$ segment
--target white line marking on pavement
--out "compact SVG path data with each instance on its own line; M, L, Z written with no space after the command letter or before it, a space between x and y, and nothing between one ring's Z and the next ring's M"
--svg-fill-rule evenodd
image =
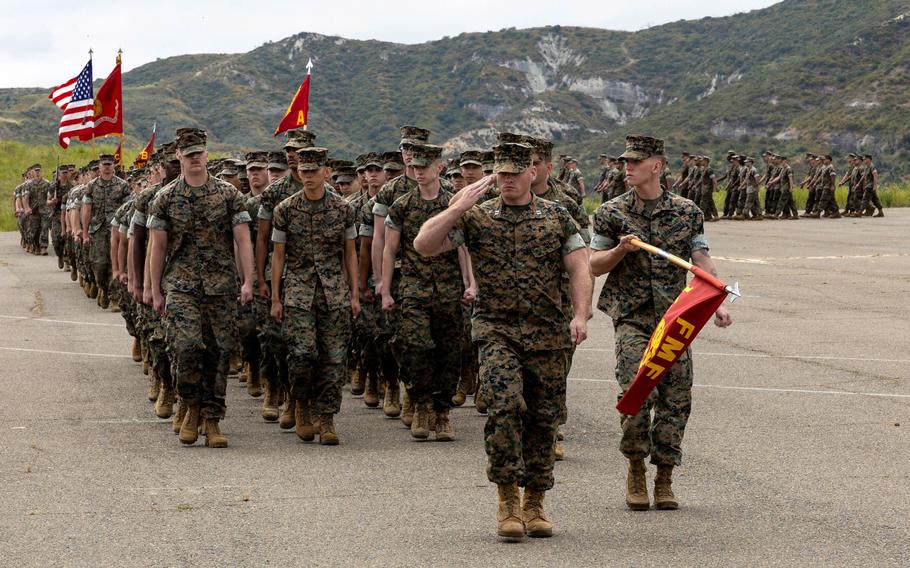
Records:
M776 257L756 258L746 258L715 256L711 257L717 260L738 263L768 265L773 263L773 261L790 260L843 260L854 259L877 258L900 257L910 256L910 253L874 253L876 254L852 255L841 255L807 256Z
M711 257L716 260L723 261L738 263L755 264L766 265L771 263L763 259L743 258L716 256Z
M54 319L46 318L38 318L22 316L18 316L0 315L0 319L4 319L25 320L42 322L55 323L75 324L80 325L99 326L116 327L121 328L125 326L123 324L101 323Z
M21 352L39 353L61 355L84 356L92 357L115 358L126 358L130 359L133 357L126 355L121 355L97 353L77 352L72 352L24 348L6 347L0 347L0 350L8 351Z
M910 359L865 358L861 357L818 356L784 355L772 355L766 354L744 353L706 352L695 352L694 355L699 356L735 357L756 358L781 359L810 360L836 360L849 361L872 362L903 363L910 363ZM613 353L614 349L590 348L579 348L575 351L606 352Z
M721 385L701 384L693 384L694 387L707 388L764 392L785 393L813 394L836 395L861 396L888 398L910 398L910 394L857 392L843 391L800 389L777 388L765 387L753 387ZM617 384L617 380L605 379L592 379L569 377L568 381L604 383L610 383Z

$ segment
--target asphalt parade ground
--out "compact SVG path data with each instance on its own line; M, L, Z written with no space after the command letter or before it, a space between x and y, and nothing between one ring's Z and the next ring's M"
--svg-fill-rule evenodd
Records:
M721 278L739 282L744 296L730 307L735 324L724 331L709 324L694 344L695 382L693 411L683 446L684 462L673 477L680 510L632 512L624 506L625 460L619 453L612 324L599 312L590 323L588 341L577 351L569 382L566 460L556 465L556 485L545 502L556 529L554 538L503 544L495 534L496 490L486 479L482 434L484 420L470 402L453 412L456 443L415 442L401 423L367 407L346 389L342 413L335 419L342 445L332 448L304 442L260 417L260 403L234 380L228 384L227 450L180 446L167 421L155 419L140 365L130 360L130 342L120 315L101 311L57 265L54 257L29 256L18 247L18 233L0 235L0 566L577 566L910 565L910 247L907 243L910 209L886 210L886 218L712 223L706 227Z

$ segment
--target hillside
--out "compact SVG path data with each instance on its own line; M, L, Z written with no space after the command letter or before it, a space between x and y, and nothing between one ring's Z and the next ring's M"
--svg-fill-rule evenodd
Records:
M363 150L394 148L399 124L416 123L434 130L433 140L455 149L491 143L497 130L512 129L550 137L563 149L591 161L598 152L619 150L625 132L650 132L667 138L672 152L690 149L719 154L730 147L756 154L768 147L790 154L811 149L841 154L862 149L876 154L884 182L910 174L910 0L859 3L842 0L789 0L771 7L729 17L676 22L633 33L587 28L554 27L467 34L416 45L362 41L304 33L266 44L245 54L184 56L161 59L124 74L128 142L142 145L153 122L158 121L159 132L170 133L179 125L194 124L207 128L217 148L275 147L271 134L303 74L309 56L315 64L311 95L310 129L338 155L350 156ZM46 99L47 89L4 89L0 91L0 139L46 144L54 140L58 112Z

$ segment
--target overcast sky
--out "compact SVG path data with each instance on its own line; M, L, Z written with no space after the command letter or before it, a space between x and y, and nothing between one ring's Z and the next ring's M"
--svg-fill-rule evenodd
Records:
M112 69L117 48L124 49L123 63L125 71L159 58L189 53L237 53L305 31L356 39L374 39L404 43L418 43L466 32L493 31L509 27L524 28L548 25L583 26L632 31L676 20L723 16L766 7L777 2L770 0L600 0L559 1L517 0L464 0L449 4L449 11L441 11L438 2L361 2L350 0L240 0L227 2L159 0L144 2L125 0L37 0L14 2L15 8L3 7L9 0L0 1L3 14L0 35L0 87L51 87L76 75L85 63L89 46L94 50L94 77L103 79Z

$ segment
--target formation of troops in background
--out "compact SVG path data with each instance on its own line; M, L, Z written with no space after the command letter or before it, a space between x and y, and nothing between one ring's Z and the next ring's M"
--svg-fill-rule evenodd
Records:
M666 171L662 180L664 186L696 203L706 215L706 221L817 218L861 217L865 216L884 217L884 212L878 194L878 174L870 154L861 155L850 153L847 158L847 170L839 181L830 155L805 154L805 160L809 167L804 179L798 185L788 158L770 151L763 152L764 171L760 172L756 166L754 158L728 151L726 158L727 170L718 178L708 156L682 153L682 170L675 181ZM594 191L601 194L604 202L627 191L622 162L606 155L601 155L602 173ZM797 186L809 190L804 213L799 214L792 193ZM848 186L848 195L844 210L840 212L834 191L840 186ZM718 211L713 197L726 181L723 211ZM763 185L766 189L764 204L760 202L760 190Z
M640 357L660 317L686 284L685 273L669 266L658 267L628 242L634 235L650 233L653 243L715 274L702 224L720 219L796 219L793 172L786 157L766 151L761 175L752 158L729 152L727 173L717 179L707 157L683 154L683 169L676 179L668 172L662 140L630 135L621 157L600 156L604 168L597 183L589 189L572 156L553 157L552 141L504 132L492 150L469 150L446 162L426 129L405 125L398 150L364 153L352 161L332 159L310 131L291 130L281 151L250 151L241 159L208 159L205 131L183 127L138 170L118 171L110 154L81 167L60 165L52 182L44 181L40 165L30 167L15 191L15 208L25 250L43 256L51 241L59 266L102 308L121 312L133 341L132 355L148 376L148 398L159 418L169 418L180 443L225 447L229 438L221 431L228 375L237 375L252 397L262 397L261 418L328 447L341 442L335 423L345 383L366 405L401 421L415 439L455 440L450 410L472 398L478 412L484 415L488 478L498 487L497 533L508 538L552 535L552 524L543 509L544 493L552 487L554 462L563 457L561 425L567 423L566 384L575 348L586 339L594 276L609 274L597 306L613 319L617 352L616 377L623 391L633 380ZM681 462L681 443L691 404L692 364L688 355L679 362L636 417L624 417L620 450L629 461L625 501L633 510L677 508L670 474ZM871 156L851 156L851 170L838 181L829 156L809 156L807 217L883 215ZM598 192L603 202L591 219L583 207L584 196ZM849 201L842 213L833 195L837 184L849 184ZM652 501L645 482L647 456L657 468ZM721 217L712 196L723 181L727 190ZM733 322L723 306L714 321L723 328ZM764 204L758 202L760 185L768 187Z

